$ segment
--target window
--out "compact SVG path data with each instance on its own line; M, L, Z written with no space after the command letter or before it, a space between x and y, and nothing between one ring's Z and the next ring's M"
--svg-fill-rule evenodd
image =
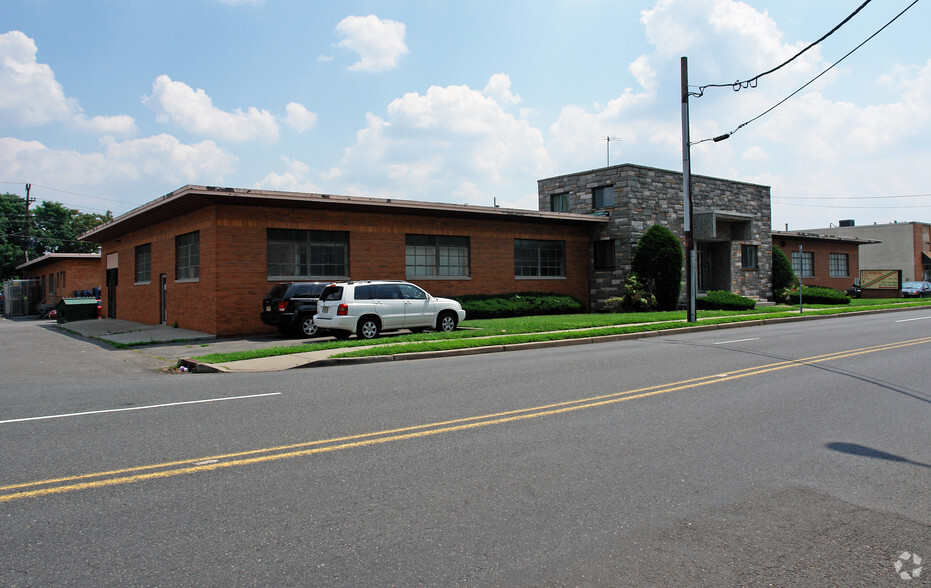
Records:
M550 207L552 212L569 212L569 193L564 193L562 194L555 194L551 196Z
M758 269L758 246L754 245L745 244L741 246L741 251L742 269Z
M48 278L49 280L49 294L51 295L55 295L56 293L56 287L55 274L49 274Z
M199 280L199 267L200 263L199 252L199 231L194 232L181 235L175 237L176 262L175 281L195 281Z
M563 241L532 240L524 239L514 239L515 278L538 277L565 277L565 246Z
M840 278L849 277L849 255L845 254L831 253L829 257L829 275L833 278Z
M809 252L803 252L793 251L791 254L791 264L794 272L800 277L814 277L813 258L813 253Z
M139 284L150 283L151 279L151 243L140 245L135 247L135 283Z
M594 265L594 270L612 270L616 268L615 241L613 240L593 241Z
M593 189L593 208L606 208L614 205L614 195L613 186L608 186L606 187L601 187Z
M292 279L347 278L349 274L349 233L342 231L325 231L269 228L267 232L267 278L272 279Z
M470 276L469 265L469 238L465 237L409 234L406 238L406 274L408 279L427 277L465 278Z

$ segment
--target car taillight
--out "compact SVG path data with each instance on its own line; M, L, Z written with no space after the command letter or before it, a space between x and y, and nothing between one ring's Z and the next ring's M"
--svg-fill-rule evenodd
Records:
M340 304L337 309L337 315L340 316L347 316L348 314L348 305L346 304Z
M284 312L287 308L288 305L288 301L279 301L278 306L278 311L280 312Z

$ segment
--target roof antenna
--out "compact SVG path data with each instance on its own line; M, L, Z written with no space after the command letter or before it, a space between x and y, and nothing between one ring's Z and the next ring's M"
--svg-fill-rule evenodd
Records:
M610 143L612 140L617 141L622 141L623 139L621 138L606 136L604 140L606 140L606 166L610 168Z

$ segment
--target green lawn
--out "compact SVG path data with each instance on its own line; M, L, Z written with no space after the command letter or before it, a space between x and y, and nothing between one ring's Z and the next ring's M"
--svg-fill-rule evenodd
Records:
M207 363L222 363L240 360L330 349L347 349L339 357L382 355L540 341L578 338L676 328L687 326L685 310L670 312L554 315L464 321L456 332L448 333L433 332L388 336L369 341L354 339L347 341L334 340L315 343L307 343L241 352L211 354L192 358ZM777 305L761 307L750 311L698 311L698 318L701 324L729 323L799 315L798 306ZM931 300L916 300L905 302L900 299L886 300L852 300L850 306L804 305L806 315L847 313L876 308L931 305ZM369 349L352 351L352 347L375 346Z

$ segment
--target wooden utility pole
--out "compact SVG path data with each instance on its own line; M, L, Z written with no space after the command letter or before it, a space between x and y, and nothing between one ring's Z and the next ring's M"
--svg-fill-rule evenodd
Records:
M697 322L696 303L696 275L695 245L693 236L692 221L691 175L690 164L690 145L688 101L689 94L688 87L688 72L687 57L682 56L681 61L681 104L682 126L683 178L683 198L684 228L686 244L686 257L685 262L687 298L687 322Z
M30 242L30 222L29 205L35 200L30 198L31 184L27 183L25 185L26 192L25 203L25 213L24 222L23 239L22 243L25 261L29 262L28 254L28 250Z

